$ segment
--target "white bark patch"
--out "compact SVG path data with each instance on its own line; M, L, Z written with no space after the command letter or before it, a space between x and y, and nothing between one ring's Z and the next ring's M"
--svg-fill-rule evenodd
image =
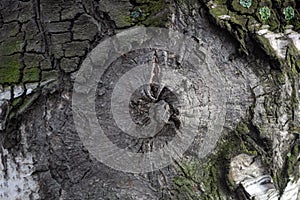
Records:
M269 40L269 42L273 49L276 53L278 57L283 58L285 58L287 49L289 43L287 39L285 38L283 33L279 33L267 32L264 36L265 38Z
M10 100L11 98L11 90L9 89L4 89L2 92L0 89L0 101L5 100Z
M232 179L236 185L241 184L245 190L253 199L258 200L278 200L278 192L275 188L271 175L266 174L266 170L263 165L261 160L252 156L245 154L240 154L232 159L230 165L230 175Z
M31 174L34 172L33 159L32 154L26 151L28 146L25 134L25 127L23 124L20 128L21 132L21 143L25 152L24 153L18 152L17 155L13 155L7 150L2 147L2 153L0 153L0 200L7 200L20 199L24 200L39 199L39 187L38 182L34 180L34 176Z
M14 93L14 98L17 98L23 94L24 90L22 86L15 86L13 91Z
M26 153L26 157L22 156L21 154L15 157L10 154L6 149L2 148L2 152L0 155L0 172L1 170L0 179L0 199L5 200L20 199L24 200L35 199L39 199L38 192L39 188L38 184L31 175L34 170L33 165L33 161L31 153ZM30 194L32 197L34 198L30 198Z
M236 184L239 184L244 181L248 179L255 178L263 175L265 170L260 160L258 160L254 161L255 156L250 156L246 154L240 154L232 159L230 165L230 175L233 180L234 180Z
M300 54L300 34L296 32L291 29L293 27L288 27L285 31L284 33L275 33L269 30L269 26L262 26L262 28L258 31L257 32L258 35L261 35L267 39L268 39L269 42L271 46L276 53L279 58L283 58L283 60L286 56L287 50L289 45L293 45L298 51Z
M300 198L300 178L298 181L294 181L292 180L289 182L288 183L281 198L279 199L282 200L299 200Z
M220 19L223 20L229 20L231 17L228 15L222 15L217 17Z
M293 44L299 52L300 54L300 34L294 31L290 30L289 30L285 32L287 33L285 34L288 34L288 38L291 39L291 40Z

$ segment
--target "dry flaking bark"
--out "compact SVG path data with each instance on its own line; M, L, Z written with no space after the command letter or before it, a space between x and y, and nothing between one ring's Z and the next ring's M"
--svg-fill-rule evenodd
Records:
M69 1L25 0L21 1L0 1L0 98L1 162L0 167L1 171L0 194L1 199L187 199L247 199L253 192L243 184L238 184L236 176L243 177L243 171L234 171L236 165L256 174L268 176L273 182L270 188L275 190L283 199L296 192L293 198L299 198L297 182L299 175L299 138L300 126L299 87L300 81L297 71L289 65L279 71L263 52L250 52L248 56L236 52L238 42L224 31L210 23L203 2L178 0L174 1L91 1L78 0ZM226 115L222 138L220 139L214 152L205 158L199 159L199 149L202 143L201 134L196 139L184 158L173 165L156 172L137 175L116 171L95 160L84 147L74 127L71 104L72 86L76 73L85 57L96 45L107 37L134 25L163 26L185 33L206 49L205 54L214 60L211 70L218 70L220 78L226 80L226 86L223 91L226 98ZM133 66L132 60L138 57L147 60L147 50L129 54L110 67ZM240 155L247 155L245 160L254 159L261 164L256 167L244 163L239 166L245 157ZM106 89L97 91L99 96L112 92ZM137 18L132 16L133 12L138 12L143 11ZM199 133L204 133L206 127L200 127ZM111 74L113 78L117 78L116 74Z

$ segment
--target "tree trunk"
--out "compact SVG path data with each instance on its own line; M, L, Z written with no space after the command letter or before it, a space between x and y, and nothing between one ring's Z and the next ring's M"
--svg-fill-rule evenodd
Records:
M242 25L239 16L244 16L243 11L217 13L216 8L225 9L224 5L220 6L218 1L151 0L147 1L67 0L52 1L46 0L9 0L0 2L0 117L1 159L0 199L16 199L204 199L300 199L299 158L300 108L299 103L300 85L298 48L289 48L284 58L280 58L282 49L273 49L272 43L265 43L265 39L252 33ZM125 157L117 157L108 146L98 144L97 136L86 135L96 140L91 142L111 154L101 161L92 149L80 133L81 128L87 135L86 123L89 119L83 118L81 125L77 120L83 114L89 114L89 108L73 103L77 97L83 105L91 100L87 97L95 98L95 115L106 136L117 148L143 155L170 144L179 135L178 141L187 141L192 143L182 147L186 149L183 155L172 157L173 163L147 171L148 165L136 174L131 165L122 168ZM137 138L123 131L130 126L131 120L138 131L148 133L151 128L159 131L149 137ZM130 99L129 111L131 118L122 118L124 107L117 107L118 116L113 115L113 101L120 103L122 99ZM157 41L157 45L171 43L179 49L177 53L167 49L157 49L142 45ZM103 50L109 50L109 54L102 59L116 58L104 68L96 68L102 58L97 54ZM94 75L100 77L91 96L87 96L91 85L81 86L77 81L89 82ZM143 73L148 81L145 87L134 88L131 97L125 96L136 80L143 80ZM181 83L165 69L169 69L186 78ZM137 40L126 50L122 35L129 34L125 40ZM163 38L165 28L173 31L167 38ZM156 29L131 29L131 27L156 27ZM117 86L124 90L114 96ZM83 113L74 111L80 107L86 108ZM133 71L145 65L142 73ZM175 84L176 91L171 89L167 83ZM86 76L94 67L98 70ZM115 36L111 43L104 43ZM184 140L192 136L192 141ZM253 21L250 16L247 24ZM184 105L177 103L182 99ZM124 123L122 128L118 122Z

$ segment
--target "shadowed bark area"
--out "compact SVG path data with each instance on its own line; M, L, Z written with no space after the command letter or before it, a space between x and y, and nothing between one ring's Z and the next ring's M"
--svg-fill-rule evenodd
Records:
M225 1L143 0L114 1L104 0L59 0L55 1L43 0L1 0L0 5L0 160L0 199L20 199L157 199L300 199L299 139L300 127L299 80L296 50L290 50L287 57L276 62L273 53L268 52L265 43L236 37L249 33L232 18L228 21L223 17L234 10L234 16L243 18L249 10L238 11L239 4L233 2L226 13L216 13L218 8L225 9ZM92 50L107 38L135 26L144 26L163 27L178 31L193 39L193 43L202 50L196 52L198 58L204 60L208 73L199 66L191 67L189 60L182 55L175 55L167 51L151 49L142 49L125 53L111 64L99 81L97 89L95 106L99 123L103 126L108 138L121 148L128 148L133 152L147 152L157 148L161 148L171 140L185 123L179 106L169 90L157 87L149 80L149 85L140 88L129 98L131 103L129 107L133 121L140 125L151 124L154 119L160 133L148 139L137 139L125 133L116 124L111 114L111 98L114 87L125 73L139 64L147 64L152 67L154 62L159 66L167 65L183 74L194 84L192 89L197 95L200 111L189 120L200 120L195 139L182 158L167 167L153 172L137 174L127 173L115 170L105 165L92 156L81 140L76 130L72 110L72 95L74 81L82 64ZM215 124L223 129L221 135L212 151L204 156L204 145L215 141L206 141L207 133L214 134L214 129L210 125L220 107L221 100L216 97L224 97L224 119ZM194 101L193 96L186 89L190 101ZM200 75L194 72L200 69ZM222 6L214 7L215 3Z

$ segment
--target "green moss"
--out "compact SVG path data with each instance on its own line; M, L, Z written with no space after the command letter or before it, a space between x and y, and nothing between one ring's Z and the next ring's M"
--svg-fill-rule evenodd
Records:
M22 97L21 97L14 99L12 103L12 106L15 107L21 104L22 100Z
M282 69L284 70L272 71L271 70L271 74L274 81L276 87L277 85L279 86L284 85L286 82L287 74L286 69Z
M268 6L263 6L262 8L261 6L255 14L256 17L260 23L265 24L270 26L269 30L277 32L281 28L281 24L279 20L280 17L277 16L277 14L276 10L272 9Z
M226 196L218 190L218 178L220 174L217 169L217 166L213 165L211 159L207 162L202 161L190 160L185 160L180 162L176 167L178 174L173 180L174 186L178 192L176 195L178 199L201 199L205 200L214 199L218 199L222 196Z
M258 23L256 19L254 17L250 16L248 18L249 20L247 24L247 28L250 33L254 34L258 29L257 25Z
M292 109L297 110L300 104L299 103L298 93L298 89L294 82L292 84L292 92L290 101L290 105ZM297 126L297 122L296 121L292 121L290 124L290 128L293 128L294 134L298 130L298 134L300 129L299 124ZM297 128L298 126L298 129Z
M139 6L140 9L147 14L155 15L156 14L160 12L165 8L166 8L166 2L163 0L149 0L145 2L146 4Z
M293 7L289 6L287 8L286 6L283 10L283 13L285 17L285 20L288 21L292 20L294 17L295 13Z
M144 24L146 26L150 26L159 27L164 26L167 22L168 13L165 12L155 16L151 16L146 19L148 20L146 20L141 24Z
M23 112L30 106L32 102L30 97L27 97L24 101L24 102L20 107L18 113L22 113Z
M230 12L229 15L231 16L230 21L230 22L240 26L240 28L241 28L246 31L247 29L246 30L246 25L249 19L249 17L247 16L242 15L238 15L232 12Z
M260 0L258 6L260 7L267 6L271 8L272 6L272 1L274 0Z
M289 131L293 133L300 134L300 127L294 126L293 126L289 128Z
M16 113L14 112L10 112L8 116L9 121L10 120L13 119L16 115Z
M249 136L245 133L249 132L248 128L244 125L238 125L236 130L232 133L230 134L225 137L225 142L219 144L219 148L217 152L217 155L218 159L222 159L223 157L226 161L230 161L231 158L239 154L243 153L251 155L258 155L258 151L254 145L253 147L253 143L250 142L251 140Z
M278 76L277 80L280 85L284 85L286 81L286 78L284 73L280 73Z
M114 20L118 28L119 27L121 28L133 26L134 24L131 18L130 13L129 11L124 12L126 11L118 13L116 17L115 16Z
M135 24L134 19L133 21L131 15L124 15L123 17L122 15L122 20L120 21L124 22L121 24L125 24L127 25L123 27L129 26L133 26Z
M271 12L269 7L265 6L260 8L259 9L260 19L263 21L265 21L269 19L271 15Z
M42 74L42 80L40 81L44 82L42 81L47 81L53 79L55 79L55 81L58 77L58 72L54 70L52 71L43 71Z
M210 9L210 14L217 19L218 19L219 16L226 15L228 14L228 10L226 6L217 6L214 8Z
M289 152L287 152L286 157L284 164L283 170L277 174L277 178L281 180L278 182L279 189L281 193L283 192L287 184L292 176L294 179L294 181L296 181L300 178L299 171L300 161L298 158L298 157L300 153L300 144L298 140L297 140Z
M0 84L8 83L9 84L14 83L18 83L20 78L20 70L22 66L22 65L19 60L19 56L18 55L14 55L12 56L1 56L0 59Z
M274 66L277 68L286 66L286 59L281 59L271 46L268 40L262 36L256 34L261 24L265 24L270 26L269 30L275 32L284 32L284 26L287 24L291 24L295 27L294 30L300 30L300 21L299 23L300 16L297 10L293 9L296 5L294 1L283 2L279 0L274 1L270 0L255 1L247 0L234 0L228 1L224 0L213 0L205 3L215 23L221 27L226 29L232 33L239 42L242 50L246 53L248 52L248 45L247 43L248 39L254 39L274 62ZM228 15L230 16L229 20L223 20L219 17L223 15ZM300 62L295 64L297 71L300 71ZM295 55L293 59L299 59ZM299 52L297 52L298 56Z
M219 199L226 196L231 192L227 190L229 185L231 191L235 190L236 186L232 180L228 177L231 159L236 156L242 153L250 155L259 155L258 151L248 138L249 129L246 123L241 122L236 128L236 130L222 138L219 142L215 153L209 156L204 160L184 160L178 164L177 170L178 174L174 179L174 186L179 192L178 199Z
M245 8L250 8L252 4L252 0L240 0L239 2L241 6L243 6Z
M23 78L23 82L35 82L39 81L39 75L40 71L39 69L35 67L36 68L25 68L23 74L24 72Z
M166 1L162 0L136 0L135 3L137 4L132 10L128 11L118 14L118 24L119 28L122 24L122 27L137 25L144 24L142 25L149 26L165 26L168 20L169 10L170 9L169 5Z
M215 3L219 5L226 5L227 4L227 0L214 0L214 4Z
M245 1L249 2L249 0L232 0L232 3L231 4L234 10L239 13L244 14L251 14L255 13L255 12L257 8L258 3L257 1L253 1L251 2L251 6L247 6L249 5L249 3L241 4L240 1Z
M271 11L271 17L267 20L267 24L271 26L270 27L269 29L272 31L276 31L275 32L279 31L281 24L279 18L276 13L272 8Z
M26 97L23 102L21 106L19 108L17 114L21 114L22 113L30 107L38 97L39 95L39 93L34 93L34 94L27 96Z
M20 52L22 47L23 41L21 36L16 37L8 38L1 43L0 44L0 55L10 55L17 52Z
M248 53L248 48L246 42L246 35L245 31L241 30L243 29L237 28L236 27L236 31L235 33L236 37L240 43L241 50L246 53Z
M296 70L299 72L300 72L300 59L297 59L295 63Z
M292 78L300 72L300 67L299 69L300 63L300 55L297 49L294 45L289 45L287 55L287 61L284 63L288 65L287 71L290 79L291 78Z
M256 35L256 37L255 37L257 41L261 44L261 46L266 53L266 54L272 58L276 58L277 57L271 45L270 44L269 40L264 37L260 35Z
M44 59L46 60L43 60L39 63L41 70L49 70L53 68L52 64L51 66L51 61L48 59Z
M236 130L238 133L245 134L249 132L249 128L248 127L245 123L241 122L241 124L240 122L236 128Z
M295 23L293 23L294 27L294 29L296 32L300 32L300 15L298 16L296 16L298 17L294 19L295 21Z
M12 36L18 35L17 34L19 31L19 27L20 29L18 22L9 22L11 23L2 24L1 29L1 30L5 30L6 31L1 31L1 38L6 38L6 39Z
M132 24L138 24L140 23L146 26L164 26L168 20L169 9L169 5L163 0L146 0L142 1L135 1L140 4L134 8L131 12L130 17L126 16L124 18L126 21Z
M43 60L44 60L44 59L42 55L25 54L24 59L25 65L30 68L34 67L38 67L40 62Z
M25 112L34 102L39 96L40 94L38 92L34 92L36 93L33 93L24 97L20 97L13 100L11 105L12 105L9 110L8 119L10 120L17 117L21 114Z

